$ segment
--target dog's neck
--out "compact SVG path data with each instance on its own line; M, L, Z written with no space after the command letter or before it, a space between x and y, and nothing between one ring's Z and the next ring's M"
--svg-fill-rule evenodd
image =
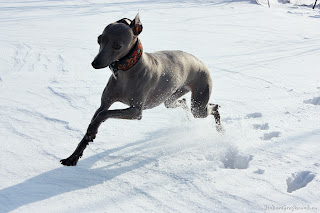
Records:
M117 73L119 70L126 71L133 67L140 59L142 55L143 49L142 45L138 37L136 44L135 42L135 44L129 52L129 53L120 59L112 63L111 64L109 67L113 73L113 75L117 80Z

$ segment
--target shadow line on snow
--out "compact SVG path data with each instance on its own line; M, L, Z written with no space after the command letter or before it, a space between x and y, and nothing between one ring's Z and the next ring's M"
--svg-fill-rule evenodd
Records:
M96 162L115 152L123 150L127 148L135 148L139 147L140 150L147 151L146 149L150 146L157 145L148 143L147 142L153 139L152 135L156 135L158 136L164 133L168 133L168 130L162 129L153 132L144 139L111 149L105 151L86 158L80 159L78 167L65 167L63 166L41 174L31 178L21 183L0 190L0 212L8 212L29 204L47 199L58 195L77 190L83 189L103 183L119 176L123 174L140 168L157 160L162 155L158 153L150 158L143 156L143 153L135 154L130 155L129 160L126 158L121 160L128 165L122 166L117 166L110 169L116 164L108 165L98 168L90 168ZM125 151L130 153L131 150Z

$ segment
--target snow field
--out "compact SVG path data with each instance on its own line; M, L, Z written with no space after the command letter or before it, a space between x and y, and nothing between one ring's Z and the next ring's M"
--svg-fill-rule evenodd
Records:
M319 167L320 113L319 108L320 84L318 60L320 52L319 11L290 4L277 4L269 8L255 4L251 1L90 1L30 1L0 1L0 45L2 50L0 54L0 129L1 133L0 166L0 212L215 212L265 212L267 206L310 206L319 211ZM215 131L213 118L188 120L186 113L181 109L166 109L163 105L144 112L142 121L108 120L101 126L95 142L90 144L76 167L61 167L59 160L70 155L83 135L94 112L99 105L101 93L111 73L108 69L94 71L90 64L99 49L95 39L107 24L124 17L133 18L139 9L144 29L140 37L145 51L150 52L167 49L180 49L193 54L205 62L210 69L213 80L213 93L210 101L221 105L222 122L225 130L222 134ZM126 106L117 103L111 108L122 108ZM186 95L189 104L190 95Z

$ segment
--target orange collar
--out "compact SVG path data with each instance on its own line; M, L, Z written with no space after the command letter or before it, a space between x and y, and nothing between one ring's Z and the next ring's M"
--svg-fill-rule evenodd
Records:
M116 79L117 75L117 71L119 70L126 71L131 68L138 62L141 57L143 50L142 45L139 39L140 38L138 38L136 43L133 48L129 51L129 53L120 59L110 64L109 68L110 68Z

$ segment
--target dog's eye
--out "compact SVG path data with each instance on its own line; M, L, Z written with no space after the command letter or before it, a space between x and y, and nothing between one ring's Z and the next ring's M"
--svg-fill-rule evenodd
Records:
M98 44L101 44L102 37L103 36L99 35L97 40Z
M117 50L118 50L122 47L121 46L119 43L115 43L112 45L112 49L113 48Z

